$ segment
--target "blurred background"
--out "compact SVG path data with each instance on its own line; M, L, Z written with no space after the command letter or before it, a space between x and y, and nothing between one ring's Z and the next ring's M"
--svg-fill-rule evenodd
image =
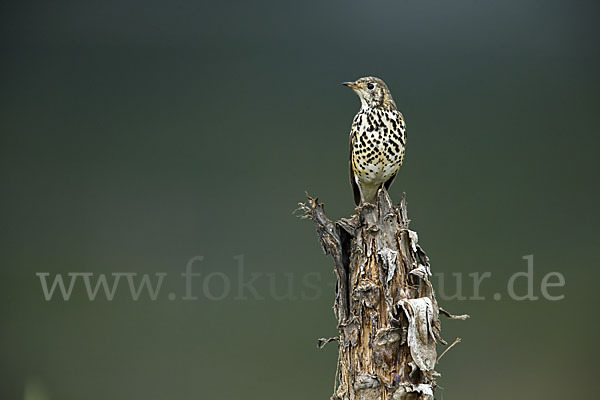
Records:
M328 399L332 392L337 355L335 343L317 351L316 338L336 335L332 263L320 250L312 224L291 215L306 191L324 201L330 218L337 219L354 213L347 169L349 128L360 100L339 83L371 74L385 79L408 123L406 162L390 191L396 202L407 191L410 218L436 274L462 273L464 296L472 295L470 272L491 272L479 291L485 300L439 300L450 312L471 314L466 322L442 320L445 339L464 339L440 361L437 399L594 398L597 348L598 258L599 88L599 7L593 1L302 1L30 1L3 1L0 6L0 128L1 240L0 313L0 398L33 400L104 399ZM91 302L80 280L69 299L45 299L37 272L66 275L70 272L105 274L124 272L167 274L155 301L143 294L134 302L123 278L111 302L101 293ZM510 275L528 268L523 256L533 254L535 302L509 299L506 288ZM541 297L540 284L547 272L562 273L566 285L549 290L565 299L551 302ZM184 300L186 263L195 256L205 257L194 264L193 293L197 300ZM526 293L526 281L518 280L517 293ZM444 291L452 294L452 280L446 279Z

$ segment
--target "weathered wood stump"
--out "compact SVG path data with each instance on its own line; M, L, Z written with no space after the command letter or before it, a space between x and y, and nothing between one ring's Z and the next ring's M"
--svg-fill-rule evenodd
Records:
M333 400L432 400L435 388L436 342L446 344L440 335L440 311L452 318L464 319L468 316L453 316L438 307L430 279L431 273L428 258L418 243L417 233L409 230L405 194L399 206L393 206L387 191L381 189L374 204L365 204L357 209L358 215L334 223L327 218L322 204L309 197L306 204L300 204L300 209L314 222L323 250L333 258L337 280L336 297L334 308L338 323L339 338L320 339L320 347L335 339L339 342L339 361Z

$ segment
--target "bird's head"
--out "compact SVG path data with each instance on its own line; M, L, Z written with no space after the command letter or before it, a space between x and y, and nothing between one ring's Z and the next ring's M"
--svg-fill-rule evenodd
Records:
M374 77L364 77L352 82L344 82L342 84L354 90L361 100L362 108L373 108L378 107L396 110L396 105L386 84L381 79Z

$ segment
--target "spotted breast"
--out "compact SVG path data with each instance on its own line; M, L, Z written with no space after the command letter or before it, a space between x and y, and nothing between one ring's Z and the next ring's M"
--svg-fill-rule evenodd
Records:
M363 201L368 202L373 201L380 186L385 183L386 190L391 184L402 164L405 152L406 134L404 119L401 113L396 110L375 109L362 109L355 117L352 125L351 138L351 168L356 182L359 186L359 194L362 193Z

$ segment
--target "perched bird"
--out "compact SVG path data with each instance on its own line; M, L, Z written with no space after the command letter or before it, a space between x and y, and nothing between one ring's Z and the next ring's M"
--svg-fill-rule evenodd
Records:
M361 100L361 108L354 118L350 135L350 179L354 194L355 203L359 205L365 202L372 202L375 198L378 190L383 184L388 190L402 164L405 150L406 137L404 116L399 112L388 88L382 80L374 77L364 77L352 82L346 82L342 84L353 89Z

